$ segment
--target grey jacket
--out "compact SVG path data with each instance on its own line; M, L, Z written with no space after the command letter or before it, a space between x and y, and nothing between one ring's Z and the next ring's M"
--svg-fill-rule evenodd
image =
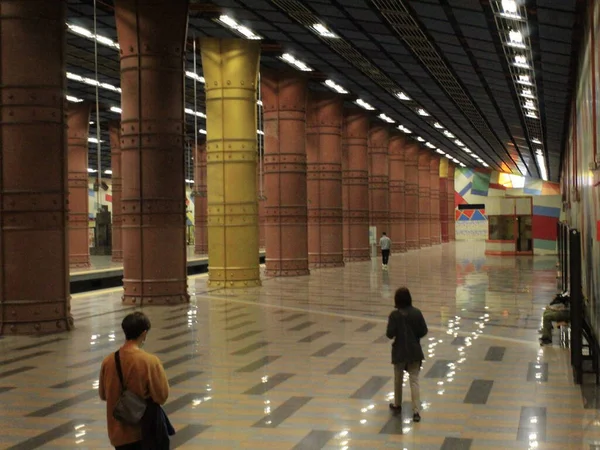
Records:
M392 364L397 364L420 361L424 360L424 354L419 341L428 333L428 329L422 313L418 308L412 307L404 309L396 309L389 315L386 335L390 339L394 339L392 346Z

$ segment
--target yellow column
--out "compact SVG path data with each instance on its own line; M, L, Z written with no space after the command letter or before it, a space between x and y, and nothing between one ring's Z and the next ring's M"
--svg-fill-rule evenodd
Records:
M448 178L448 159L444 157L442 157L441 159L440 157L439 173L439 177L442 178Z
M207 191L208 213L207 217L209 268L209 286L240 288L260 285L258 207L256 187L257 143L257 117L256 94L260 53L260 44L254 41L231 39L201 38L200 42L206 95L207 133L206 149L207 165Z

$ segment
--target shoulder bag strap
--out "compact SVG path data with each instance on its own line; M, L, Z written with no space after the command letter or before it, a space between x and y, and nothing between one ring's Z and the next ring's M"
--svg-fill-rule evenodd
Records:
M122 391L125 391L126 389L123 376L121 364L119 351L116 351L115 354L116 369L120 382Z

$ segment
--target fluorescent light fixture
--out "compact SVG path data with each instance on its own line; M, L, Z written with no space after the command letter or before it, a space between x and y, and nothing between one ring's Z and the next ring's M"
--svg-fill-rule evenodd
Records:
M348 91L336 83L332 80L327 80L324 82L324 86L325 85L331 89L341 94L348 94Z
M532 143L541 145L543 143L537 138L533 138L531 141Z
M438 148L437 150L436 148L436 153L437 153L441 155L445 155L445 152Z
M112 173L112 170L108 169L103 172L108 175L112 175L113 171Z
M426 142L425 145L429 148L434 149L436 148L435 145L431 144L430 142Z
M301 71L308 72L310 72L314 70L311 68L303 62L295 58L295 57L288 53L285 53L278 58L289 64L295 67Z
M431 115L430 114L426 112L423 108L419 108L417 111L417 113L421 116L427 117Z
M511 29L509 33L509 41L506 43L510 46L520 48L526 48L525 44L523 42L523 36L521 32L517 30Z
M468 148L467 147L463 147L462 150L467 153L469 154L473 152Z
M394 120L385 114L383 113L381 113L378 117L388 123L395 123L395 120Z
M521 18L519 14L518 13L518 7L516 1L512 0L502 0L502 10L501 15L505 17L515 19L519 19Z
M419 136L418 135L417 140L420 142L425 142L425 139Z
M526 98L533 99L535 99L535 97L533 94L531 89L522 89L520 95Z
M513 64L518 67L528 69L531 67L528 65L526 56L519 54L520 55L515 55L514 62Z
M402 125L400 125L399 124L398 129L406 134L412 134L412 131Z
M93 86L97 86L107 90L112 90L110 91L121 93L121 88L108 83L99 82L94 79L71 73L67 71L66 75L67 79L68 79Z
M433 126L437 129L441 129L445 128L438 122L435 122Z
M526 117L534 119L538 119L539 118L535 112L533 111L529 111L526 113Z
M205 118L206 118L206 114L203 113L198 111L194 111L193 109L189 108L185 108L184 110L186 114L190 115L194 115L198 117Z
M90 168L88 168L87 171L89 173L96 173L97 171L97 170Z
M459 163L460 166L464 168L466 168L466 165L465 164L461 162L462 163Z
M256 34L251 30L245 26L239 24L232 18L226 15L221 15L218 20L218 21L239 34L246 38L250 40L259 40L263 38Z
M189 179L185 179L185 182L189 184L194 184L194 180Z
M482 161L482 165L487 168L490 166L486 163L484 162L483 162Z
M312 25L312 29L317 32L320 36L328 38L338 38L338 36L327 28L326 26L320 23L318 23Z
M411 100L409 96L405 93L403 92L399 92L396 94L399 99L405 101L409 101Z
M371 110L375 110L375 108L371 105L360 98L355 101L356 104L366 110L373 111Z
M119 44L108 38L100 35L94 35L92 31L80 26L68 23L67 24L67 30L72 33L86 38L92 40L96 40L100 44L116 49L120 49Z
M537 109L533 101L534 100L527 100L523 106L526 109L534 111L537 110Z
M519 75L519 78L517 79L517 83L524 85L531 86L533 86L531 79L529 75Z
M539 148L536 152L536 158L540 171L540 175L544 181L548 181L547 170L545 165L545 161L543 153Z
M68 95L66 95L66 97L67 101L75 103L83 102L84 100L80 98L74 96Z
M454 158L449 154L447 154L443 155L448 159L452 160L450 159Z
M471 157L477 160L479 159L479 156L473 153L473 154L470 155Z
M197 81L201 83L205 83L205 78L192 71L186 71L185 73L186 77Z
M122 109L120 107L112 106L110 109L111 112L120 114L122 113Z
M455 140L454 141L454 142L457 146L462 147L466 146L465 145L463 142L457 139Z
M105 141L100 140L99 142L98 139L94 137L88 137L88 142L90 143L94 143L96 144L104 142Z
M455 135L454 135L450 132L446 130L443 133L445 136L451 139L455 138Z
M457 164L458 164L461 162L455 158L452 158L452 161Z
M260 130L257 130L257 134L262 135L264 135L264 131Z
M203 129L199 129L199 133L205 135L207 134L207 131Z
M258 105L262 107L263 105L263 104L262 100L258 100L257 102L257 106Z

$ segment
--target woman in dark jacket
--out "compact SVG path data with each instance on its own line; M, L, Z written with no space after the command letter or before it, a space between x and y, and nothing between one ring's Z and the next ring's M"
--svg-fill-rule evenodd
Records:
M419 340L426 335L428 330L425 320L421 311L413 306L410 291L405 287L400 287L395 294L395 310L389 315L386 334L389 339L394 339L392 346L392 362L395 376L394 391L395 396L394 403L390 403L390 409L395 413L401 413L403 379L404 371L408 372L411 391L413 414L413 421L420 422L420 411L419 374L424 355Z

